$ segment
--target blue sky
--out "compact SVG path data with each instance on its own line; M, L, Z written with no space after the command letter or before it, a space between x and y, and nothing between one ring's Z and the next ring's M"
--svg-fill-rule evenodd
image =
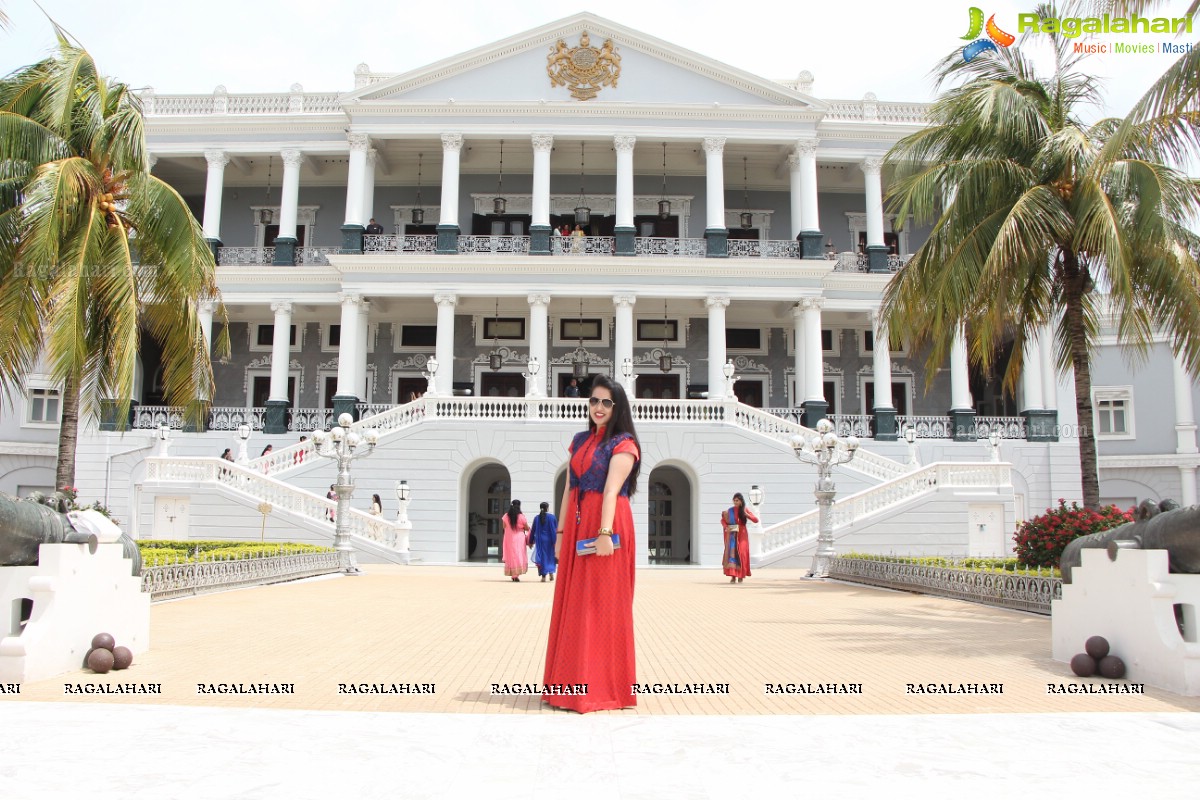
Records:
M465 0L452 4L368 0L336 5L325 0L210 0L203 4L114 0L104 3L75 0L44 0L41 6L91 51L104 72L137 87L151 85L161 94L210 92L221 83L232 93L285 91L295 82L310 91L349 90L353 85L353 69L361 61L380 72L403 72L574 14L585 6L534 0L514 4ZM886 101L925 101L933 98L928 72L940 56L964 44L970 2L897 3L880 0L851 0L838 4L764 1L755 3L610 0L600 7L586 6L608 18L766 78L793 78L804 68L816 75L814 94L821 98L857 99L870 90ZM5 74L48 53L54 43L51 27L32 0L0 0L12 23L0 36L0 71ZM1123 114L1174 57L1157 53L1149 56L1095 57L1086 62L1088 70L1105 79L1110 114ZM1031 12L1034 2L974 2L1013 33L1018 12ZM1157 15L1182 14L1187 0L1161 2ZM1137 36L1126 40L1156 42L1163 37Z

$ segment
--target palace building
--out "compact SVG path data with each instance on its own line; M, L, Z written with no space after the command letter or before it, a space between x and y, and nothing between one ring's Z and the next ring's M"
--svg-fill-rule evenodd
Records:
M586 403L567 394L573 380L585 398L593 375L609 374L632 395L644 459L634 506L643 563L719 565L723 545L717 520L733 493L760 488L763 523L753 540L756 564L807 564L816 542L815 468L796 459L791 441L824 417L863 443L855 459L837 470L834 530L839 550L988 555L1009 552L1015 521L1080 491L1073 384L1054 370L1047 333L1025 355L1027 369L1016 397L969 364L964 345L932 377L902 332L882 329L878 312L884 289L928 232L885 211L888 148L926 123L923 103L822 98L814 75L771 81L585 12L405 74L356 69L352 88L259 95L142 93L153 171L187 197L215 252L233 357L217 364L212 412L202 430L185 429L181 410L164 406L157 346L146 336L130 419L106 413L81 436L77 484L82 500L101 500L139 538L260 537L329 542L334 463L312 451L312 434L348 412L380 438L374 452L354 463L353 542L363 559L456 562L498 558L501 514L516 497L528 510L561 497L570 437L586 424ZM1164 339L1136 374L1106 345L1094 365L1104 499L1126 502L1168 496L1196 501L1195 384L1173 361ZM0 491L52 489L59 389L42 376L31 376L29 393L0 422ZM373 492L384 497L384 517L366 515ZM235 465L218 458L227 447L243 456ZM412 496L398 509L398 481ZM201 306L212 337L213 306Z

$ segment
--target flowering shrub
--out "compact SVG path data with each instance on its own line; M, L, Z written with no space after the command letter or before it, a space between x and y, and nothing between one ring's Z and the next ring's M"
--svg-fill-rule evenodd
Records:
M1114 506L1106 506L1097 511L1081 507L1073 502L1069 508L1064 499L1060 498L1058 508L1049 509L1043 514L1021 523L1015 535L1017 559L1020 563L1027 566L1047 566L1058 567L1062 553L1068 543L1081 536L1104 531L1133 520L1133 510L1123 511Z

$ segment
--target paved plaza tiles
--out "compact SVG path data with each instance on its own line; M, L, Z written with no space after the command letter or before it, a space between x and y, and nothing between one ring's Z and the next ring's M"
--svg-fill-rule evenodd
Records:
M616 798L801 797L835 790L842 797L958 791L999 798L1029 791L1073 797L1084 791L1152 791L1156 797L1195 797L1200 769L1200 701L1148 687L1140 694L1049 693L1055 687L1109 683L1078 679L1049 656L1049 618L960 602L829 581L809 581L797 570L762 570L741 585L729 585L716 569L652 568L639 570L635 609L639 684L646 690L635 709L578 716L513 691L540 681L554 585L530 575L515 585L495 566L368 566L360 577L331 577L158 603L152 609L152 647L128 671L101 676L82 671L20 686L20 694L0 694L0 797L75 797L85 785L90 797L124 797L151 787L167 798L428 797L579 797ZM97 685L126 686L156 694L94 694Z

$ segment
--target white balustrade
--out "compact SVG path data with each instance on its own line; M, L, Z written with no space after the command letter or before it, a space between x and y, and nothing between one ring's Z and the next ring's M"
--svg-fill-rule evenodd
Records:
M554 236L551 242L551 252L556 255L572 255L609 256L615 254L615 237L593 236Z
M530 247L530 237L526 236L459 236L457 240L457 253L488 253L492 254L507 253L528 254Z
M340 247L305 247L297 248L296 253L296 261L297 265L330 265L327 256L339 254L341 251Z
M700 238L637 237L635 241L635 255L686 257L705 257L707 253L707 243L705 239Z
M437 235L391 235L369 234L363 236L363 249L365 253L386 252L396 252L434 254L437 250Z
M146 116L182 116L221 113L244 115L281 115L289 112L292 93L223 95L224 111L219 112L213 95L155 95L153 103L146 109ZM343 113L339 93L305 93L303 97L303 113Z
M728 244L728 253L730 258L751 257L774 258L800 258L799 242L793 240L770 240L762 241L755 239L729 239Z

